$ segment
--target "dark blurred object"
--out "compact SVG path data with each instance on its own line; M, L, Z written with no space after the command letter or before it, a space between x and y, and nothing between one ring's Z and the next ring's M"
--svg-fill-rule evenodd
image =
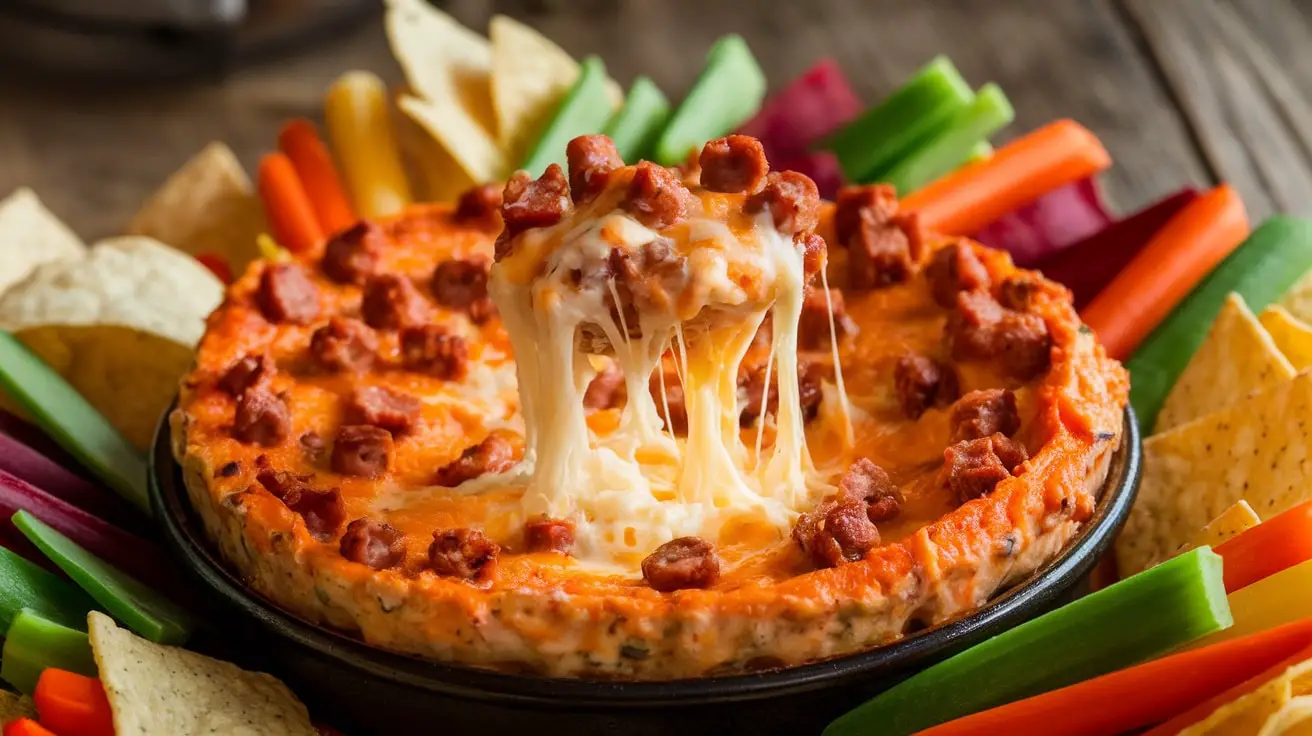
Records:
M293 52L309 43L321 42L382 10L379 0L0 0L0 69L105 80L153 81L200 77L217 77L239 66Z

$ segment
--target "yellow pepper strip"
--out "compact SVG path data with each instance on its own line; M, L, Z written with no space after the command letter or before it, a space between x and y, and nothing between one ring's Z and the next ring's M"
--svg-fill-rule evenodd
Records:
M396 214L412 202L411 189L403 168L395 136L390 122L386 86L380 78L370 72L352 71L342 75L331 86L325 98L325 114L328 133L357 212L364 218L376 218Z
M271 262L285 262L291 260L291 255L289 251L281 246L270 236L266 234L260 234L256 240L257 248L262 258Z

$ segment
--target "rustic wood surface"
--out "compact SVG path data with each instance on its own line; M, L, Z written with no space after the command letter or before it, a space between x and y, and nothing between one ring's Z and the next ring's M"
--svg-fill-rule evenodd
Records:
M444 5L467 24L482 29L492 12L505 12L531 23L576 55L599 53L622 83L645 72L673 97L688 88L713 38L732 30L744 35L776 88L821 56L836 56L864 99L874 101L937 52L949 53L969 81L1001 84L1019 113L1003 139L1062 116L1079 120L1100 135L1117 162L1103 178L1111 200L1124 211L1188 184L1204 185L1223 178L1238 186L1255 218L1276 211L1312 212L1312 105L1304 95L1312 91L1312 3L1301 0L890 0L452 0ZM28 184L88 239L116 233L153 188L206 141L227 140L249 167L272 144L280 121L295 114L319 118L322 91L337 74L349 68L367 68L400 80L376 21L296 56L238 71L222 82L128 88L36 82L17 68L0 69L0 194Z

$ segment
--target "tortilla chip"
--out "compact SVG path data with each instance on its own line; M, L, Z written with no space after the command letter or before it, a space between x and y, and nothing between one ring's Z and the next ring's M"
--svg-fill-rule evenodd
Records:
M508 173L508 163L494 136L496 126L491 87L492 52L488 41L423 0L388 0L385 26L389 44L409 83L412 93L399 97L398 107L417 123L458 166L466 180L480 182L499 181Z
M0 691L0 726L21 718L36 718L37 714L34 704L30 698L6 691Z
M1292 703L1312 693L1312 659L1294 665L1256 689L1218 708L1206 718L1181 731L1178 736L1240 736L1273 733L1265 727Z
M1146 439L1143 444L1143 475L1139 495L1116 545L1117 563L1123 576L1137 573L1169 554L1230 506L1245 498L1266 519L1312 497L1304 470L1312 460L1312 374L1303 373L1282 384L1243 399L1224 410Z
M521 162L558 107L561 101L580 74L579 64L554 42L532 28L504 15L496 15L490 20L489 31L492 47L492 99L502 148L514 163ZM607 87L613 106L618 107L623 99L622 89L613 80L607 79Z
M225 259L235 276L240 276L250 262L258 258L254 237L267 229L260 204L249 178L232 151L222 142L212 142L190 159L155 192L128 224L126 234L147 236L191 254L212 253Z
M412 184L416 200L426 202L454 202L466 191L477 184L461 166L454 156L441 146L429 132L410 116L397 116L396 123L398 144Z
M1301 276L1299 280L1285 292L1279 301L1279 305L1283 307L1293 316L1307 323L1312 323L1312 269Z
M1249 394L1288 381L1296 371L1238 294L1231 293L1221 308L1204 342L1193 356L1165 401L1156 421L1154 433L1163 432L1223 408Z
M1269 717L1258 736L1312 736L1312 695L1303 695L1292 699L1277 713Z
M80 238L46 208L31 189L19 188L0 202L0 294L29 275L37 266L48 262L81 258L86 247Z
M268 674L245 671L234 665L176 647L155 644L116 626L111 618L94 611L88 615L88 629L93 652L111 708L116 736L167 734L171 736L199 736L203 734L239 734L245 736L315 736L306 708L282 682Z
M1258 317L1262 325L1271 336L1278 349L1283 353L1297 372L1312 366L1312 326L1294 316L1281 306L1273 305L1264 310Z
M143 450L149 446L157 421L177 391L177 382L192 362L194 347L204 332L206 316L222 302L224 287L211 272L193 258L145 237L122 237L93 245L84 259L42 265L29 278L0 297L0 328L10 331L62 375L132 443Z
M1175 554L1180 554L1198 547L1207 546L1214 547L1259 524L1262 521L1246 500L1241 500L1222 512L1179 549Z

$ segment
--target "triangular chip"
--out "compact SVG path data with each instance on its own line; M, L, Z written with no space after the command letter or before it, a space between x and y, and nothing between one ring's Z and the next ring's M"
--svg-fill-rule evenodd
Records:
M466 114L448 101L442 102L433 102L410 96L402 96L397 101L398 107L431 136L442 149L456 162L468 181L481 183L499 181L505 178L509 170L508 160L495 141Z
M1121 575L1131 575L1164 558L1232 504L1244 498L1266 519L1312 497L1305 470L1312 462L1312 373L1301 373L1288 382L1242 399L1225 409L1143 441L1143 474L1139 495L1115 547Z
M1305 322L1312 323L1312 271L1307 271L1285 293L1279 300L1279 304L1289 311L1292 315Z
M36 718L37 714L33 702L25 696L5 691L0 691L0 726L21 718Z
M1202 546L1214 547L1259 524L1261 520L1246 500L1241 500L1223 511L1180 548L1177 550L1177 554Z
M398 116L395 120L398 145L414 190L416 201L429 202L453 202L476 183L449 152L439 144L430 133L409 116Z
M116 626L112 619L95 611L88 615L88 631L99 674L113 714L114 731L118 736L240 734L244 736L316 736L304 704L282 683L268 674L245 671L234 665L176 647L155 644Z
M490 20L489 33L492 45L492 97L501 144L514 165L519 165L581 72L578 62L552 41L532 28L505 15L496 15ZM618 107L623 98L622 90L614 80L607 79L607 89L613 107Z
M1274 305L1264 310L1259 316L1259 320L1278 348L1290 362L1296 371L1301 371L1312 366L1312 326L1294 316L1282 306Z
M177 391L177 382L192 362L193 349L203 333L207 316L223 300L224 286L198 260L146 237L121 237L92 246L84 259L45 264L0 298L0 329L8 330L59 373L139 449L149 447L157 421Z
M1238 294L1231 293L1222 306L1205 340L1193 356L1163 404L1153 431L1160 433L1218 410L1251 393L1287 381L1296 372Z
M1267 727L1275 717L1296 701L1302 701L1312 690L1312 660L1306 660L1290 667L1284 672L1252 691L1219 707L1206 718L1181 731L1178 736L1237 736L1275 734L1284 731L1271 731Z
M18 188L0 203L0 294L26 277L35 267L47 262L80 258L85 250L85 243L41 203L36 194L28 188Z
M254 192L251 181L231 150L224 143L212 142L190 159L157 190L128 224L126 234L147 236L193 255L208 253L222 257L238 277L250 262L258 257L254 237L267 229L259 201Z

